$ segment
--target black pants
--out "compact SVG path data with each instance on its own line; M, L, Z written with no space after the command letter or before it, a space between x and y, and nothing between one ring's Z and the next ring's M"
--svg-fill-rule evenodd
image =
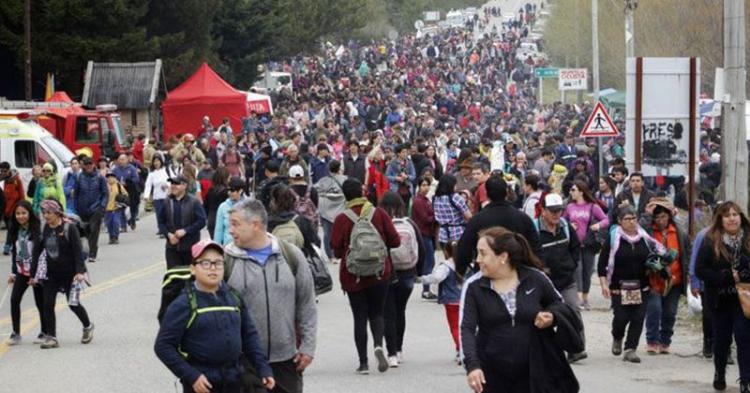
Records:
M700 298L701 299L702 313L702 323L703 339L705 343L712 347L713 343L713 327L711 313L711 307L707 304L705 295L702 292Z
M714 355L714 364L716 372L723 375L726 369L726 365L733 333L737 347L737 363L739 367L740 381L744 383L750 382L750 319L744 317L738 301L734 300L728 304L723 304L718 308L711 310L714 333L714 341L713 345Z
M69 299L73 276L65 277L49 277L43 287L44 302L43 309L44 319L47 325L47 333L49 336L56 337L56 322L55 307L57 295L61 290L65 295ZM90 326L90 321L87 313L84 307L80 303L76 306L68 306L78 318L84 327Z
M270 363L275 381L275 386L271 393L302 393L303 389L303 381L302 374L296 370L296 365L292 359L289 360L275 363Z
M88 241L89 253L90 258L96 258L98 253L98 243L101 226L104 215L104 210L96 210L98 211L88 214L81 214L80 217L83 222L87 225L88 232L86 237Z
M25 292L29 286L28 283L31 278L20 274L17 274L14 281L10 300L13 332L20 335L21 303L22 299ZM47 335L47 328L43 311L43 290L42 285L35 285L32 289L36 306L39 313L41 324L41 332Z
M192 261L192 256L190 251L179 251L175 248L167 247L165 253L165 257L167 265L167 270L177 266L189 266Z
M356 292L348 292L349 301L354 319L354 336L360 364L367 364L367 323L369 323L375 347L382 347L384 331L384 310L388 287L388 283L384 282L375 286Z
M130 199L129 203L130 209L130 217L128 223L131 227L135 225L137 217L138 217L139 213L140 202L141 198L140 197L140 193L130 194Z
M644 322L646 311L646 305L645 300L649 292L643 292L642 295L644 302L639 305L621 305L621 295L612 295L612 305L614 317L612 323L612 335L614 339L621 340L625 335L627 328L627 336L624 347L624 350L637 349L640 337L643 330Z
M389 285L384 314L386 347L388 352L388 356L396 356L398 352L402 352L403 340L405 332L406 322L405 310L410 296L414 287L414 276L410 277L401 277L395 282Z

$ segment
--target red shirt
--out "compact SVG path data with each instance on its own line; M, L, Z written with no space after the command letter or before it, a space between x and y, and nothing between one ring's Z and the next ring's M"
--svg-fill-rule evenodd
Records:
M341 213L336 218L332 227L337 229L331 233L331 237L330 244L335 256L341 259L339 273L339 277L342 289L347 292L357 292L387 281L390 277L392 269L392 264L390 258L386 257L385 265L383 273L381 277L372 276L359 278L349 273L346 267L346 256L348 252L350 237L354 224L345 214ZM387 248L397 248L400 244L400 238L398 233L393 224L391 217L383 209L377 208L372 219L373 224L380 234L384 241ZM363 205L353 206L352 210L359 215Z
M475 196L476 201L475 208L476 211L474 213L478 212L482 208L482 204L488 201L488 197L486 187L486 183L481 183L477 188Z
M138 162L142 164L144 160L143 154L144 148L144 144L142 140L136 140L132 148L133 156Z

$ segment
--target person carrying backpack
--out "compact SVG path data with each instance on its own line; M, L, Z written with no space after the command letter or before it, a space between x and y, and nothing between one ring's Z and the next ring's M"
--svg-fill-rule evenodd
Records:
M254 324L249 310L238 293L230 288L223 280L225 266L223 249L219 244L206 239L191 246L193 261L189 268L191 279L186 279L185 289L168 307L161 323L153 349L157 356L181 382L185 392L221 392L232 393L243 391L243 363L253 367L264 389L274 389L275 382L271 368L261 346L259 334Z
M389 285L385 311L385 335L389 366L393 368L398 367L403 359L403 342L406 326L406 319L405 312L408 301L414 287L416 277L422 272L425 259L426 249L419 229L415 223L406 216L406 206L400 195L392 191L387 191L378 203L393 219L393 223L400 237L400 246L390 250L390 255L393 265L393 274L395 278Z
M341 163L336 160L332 160L329 164L329 175L324 177L314 185L320 198L318 208L324 235L324 248L328 257L332 259L333 255L330 245L331 235L333 228L333 222L338 215L346 208L346 201L343 194L342 187L343 182L347 179L347 176L341 174Z
M268 221L268 229L273 235L294 245L304 252L306 250L311 250L313 245L320 247L320 240L317 232L317 228L307 217L300 215L295 211L296 195L291 187L284 184L280 184L271 189L271 196L270 209Z
M304 169L298 165L293 165L289 171L289 178L291 189L295 196L294 209L297 213L310 221L316 232L319 225L318 203L319 203L318 193L312 185L305 180L305 176Z
M350 178L343 183L342 187L347 203L347 210L337 216L334 222L335 231L332 235L331 244L335 257L341 258L339 274L342 289L347 293L354 318L354 337L359 359L358 374L369 374L367 351L367 327L368 321L372 332L376 356L378 363L378 371L383 372L388 370L388 362L382 347L384 328L384 310L389 281L393 267L391 260L388 256L387 248L398 248L401 243L400 237L391 219L385 211L374 206L363 197L362 184L358 180Z

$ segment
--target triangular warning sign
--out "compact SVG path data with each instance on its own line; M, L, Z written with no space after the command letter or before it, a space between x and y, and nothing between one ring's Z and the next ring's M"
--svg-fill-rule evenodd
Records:
M580 137L613 137L619 135L619 132L601 102L598 102L587 121L581 132Z

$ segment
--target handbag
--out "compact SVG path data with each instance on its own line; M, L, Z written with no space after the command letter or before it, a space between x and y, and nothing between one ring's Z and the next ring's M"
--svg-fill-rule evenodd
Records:
M641 305L643 302L642 296L641 285L640 281L636 280L622 280L620 283L621 301L621 305Z
M736 288L741 308L743 313L746 318L750 319L750 283L736 283Z
M586 249L590 250L596 254L600 252L602 248L604 240L600 230L595 231L590 229L592 221L593 215L593 208L594 204L592 203L589 214L589 219L587 225L587 232L583 240L583 245Z

